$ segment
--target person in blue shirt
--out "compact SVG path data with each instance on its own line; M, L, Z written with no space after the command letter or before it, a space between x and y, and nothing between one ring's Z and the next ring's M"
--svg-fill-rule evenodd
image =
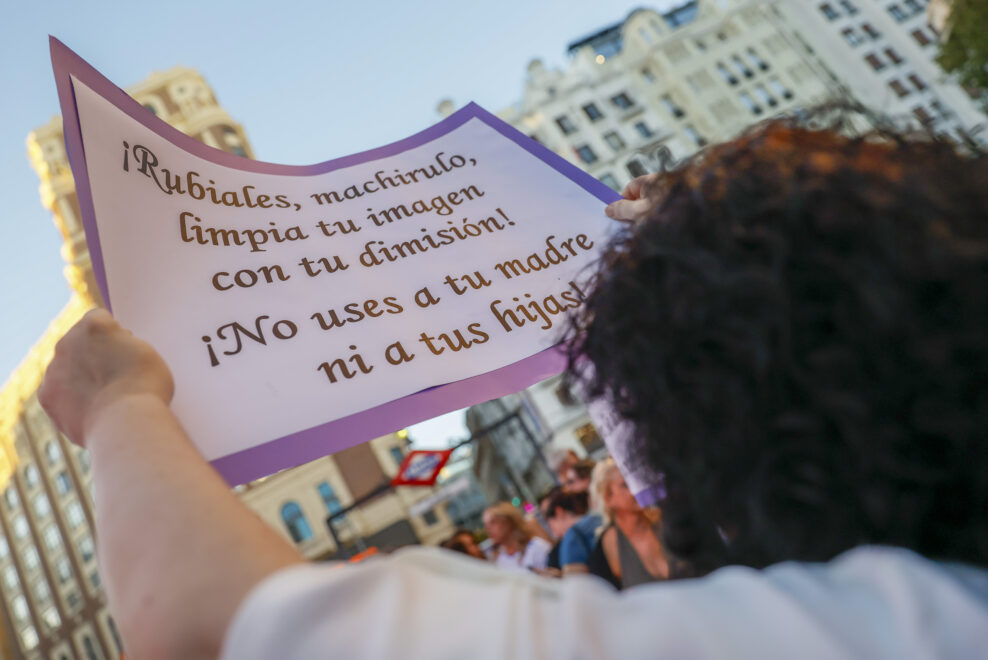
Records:
M602 523L602 517L596 513L588 513L588 497L586 493L571 493L559 491L552 494L548 499L545 507L546 519L554 536L559 539L559 563L564 575L588 572L588 561L595 542L595 533Z

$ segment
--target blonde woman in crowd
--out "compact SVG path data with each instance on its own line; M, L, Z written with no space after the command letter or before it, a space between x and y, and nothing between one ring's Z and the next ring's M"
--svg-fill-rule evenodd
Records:
M661 513L654 509L643 509L633 496L613 459L608 459L597 464L593 471L590 490L592 506L604 516L604 526L590 563L590 571L612 582L615 586L624 589L640 584L668 579L669 569L665 553L659 540L661 533Z
M496 548L494 562L499 567L518 570L542 571L546 569L552 545L544 538L534 535L520 510L508 502L501 502L488 508L484 513L483 519L485 530Z

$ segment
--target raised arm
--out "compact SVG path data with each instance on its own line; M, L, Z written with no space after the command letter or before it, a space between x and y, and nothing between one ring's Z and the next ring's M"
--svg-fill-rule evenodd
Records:
M128 655L137 658L217 658L228 626L243 596L260 580L280 568L303 561L303 557L240 502L192 444L169 407L174 388L169 368L151 347L117 324L107 312L99 310L88 313L59 343L39 394L40 401L57 426L74 442L90 450L94 475L98 555L112 612L119 623Z

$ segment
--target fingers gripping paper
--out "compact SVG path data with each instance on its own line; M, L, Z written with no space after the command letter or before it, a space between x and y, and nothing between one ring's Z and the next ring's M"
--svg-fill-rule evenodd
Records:
M162 123L56 40L52 41L53 62L63 111L66 138L96 278L117 319L160 351L173 371L177 386L173 407L196 445L230 482L242 482L321 456L432 416L514 391L561 370L562 358L553 349L567 313L583 304L588 268L605 242L608 225L602 206L618 196L610 189L474 104L423 132L385 147L311 166L285 166L247 160L207 147Z

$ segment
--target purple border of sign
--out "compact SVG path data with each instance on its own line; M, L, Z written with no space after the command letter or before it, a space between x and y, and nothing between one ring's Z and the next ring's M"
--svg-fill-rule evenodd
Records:
M56 38L50 37L51 58L62 112L64 138L73 175L95 278L107 307L111 308L71 75L76 77L126 114L166 140L192 154L219 165L243 171L283 175L308 175L319 174L396 154L421 145L449 133L471 119L477 118L607 204L620 198L614 190L472 102L426 130L399 141L375 149L307 166L284 165L245 159L208 146L174 128L152 114ZM565 360L559 348L550 348L507 366L463 380L444 384L214 460L212 465L232 486L301 464L444 413L514 392L563 371Z

